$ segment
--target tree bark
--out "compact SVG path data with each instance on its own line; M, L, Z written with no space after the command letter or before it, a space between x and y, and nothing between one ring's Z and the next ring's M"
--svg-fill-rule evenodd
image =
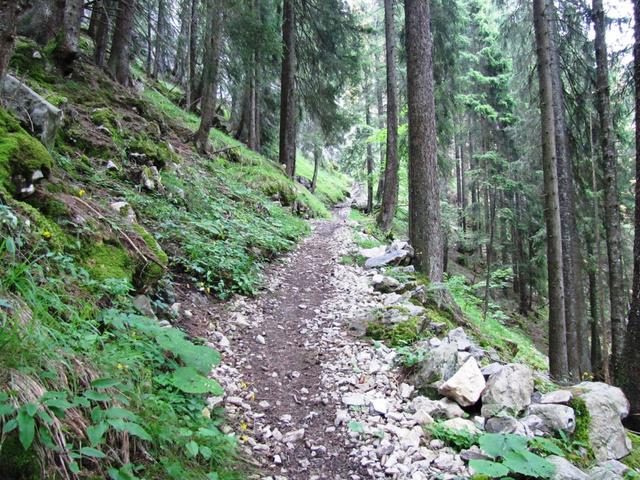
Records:
M628 418L630 428L636 431L640 430L640 383L638 379L637 370L640 363L640 2L634 1L635 30L634 59L635 101L636 149L635 216L634 263L632 297L624 348L623 361L621 365L621 385L630 403L631 414Z
M64 21L65 0L35 0L32 2L23 2L17 1L18 5L33 4L33 7L20 18L18 29L18 34L34 39L39 45L45 45L59 32L60 28Z
M84 0L66 0L64 9L62 29L61 33L59 37L59 42L54 55L57 61L65 72L72 72L73 63L79 55L79 42L81 23L83 14Z
M612 361L611 365L615 379L617 378L622 358L625 330L625 313L627 296L624 290L621 239L621 233L619 205L619 193L617 181L617 154L615 148L610 105L609 73L605 32L606 28L602 0L593 0L593 16L595 35L597 109L600 121L600 141L602 156L604 176L604 213L606 242L608 254L611 330Z
M291 178L295 175L296 159L296 81L295 77L296 65L295 5L293 0L284 0L282 32L283 54L281 77L280 114L279 149L279 162L285 166L286 174Z
M130 52L129 52L135 14L137 5L137 0L118 0L118 7L108 67L111 73L117 82L125 86L130 86L131 81L130 70Z
M385 155L385 150L380 143L379 148L379 175L376 193L376 202L379 203L381 202L384 189ZM381 131L385 127L384 110L382 86L376 74L375 90L376 89L377 112L378 122L378 127Z
M165 0L158 0L158 10L156 28L156 32L155 53L153 70L152 74L152 78L157 79L162 72L164 67L163 63L165 34L166 14L166 7Z
M314 160L314 168L312 180L311 185L311 193L315 192L317 185L317 181L321 162L322 158L322 150L319 144L314 144L313 152Z
M564 293L561 227L557 172L557 155L553 101L552 61L550 24L549 13L545 0L534 0L533 5L535 34L537 50L540 99L542 146L542 157L545 199L545 216L547 235L547 254L549 313L549 352L550 374L556 381L566 381L568 376L568 367L564 302Z
M564 98L557 47L557 29L555 25L555 8L552 1L547 0L551 33L552 73L556 146L557 152L557 170L562 238L565 322L567 331L567 347L569 374L571 380L576 381L591 370L590 359L588 322L585 313L583 276L576 221L575 192L570 152L565 117Z
M198 99L195 97L197 77L196 73L197 63L197 49L198 27L198 10L199 0L191 0L190 20L188 46L188 62L187 88L187 94L186 107L188 111L194 111Z
M208 146L208 139L215 115L216 98L218 82L218 73L222 39L223 17L223 11L221 2L219 1L210 1L208 9L208 29L204 61L203 84L204 85L201 103L201 116L199 128L194 137L197 150L205 154Z
M387 91L387 127L386 160L383 196L380 211L377 219L377 223L383 231L388 231L391 227L396 211L398 199L398 168L399 170L397 141L398 135L398 116L396 66L396 36L394 20L394 0L384 0L386 57Z
M374 191L373 190L373 152L371 143L367 141L366 150L366 159L367 181L367 200L366 213L370 214L373 210ZM371 117L368 92L365 95L365 122L367 127L371 127Z
M94 6L94 12L92 16L96 17L95 23L94 40L95 47L94 50L94 60L97 66L102 67L105 65L109 34L109 9L111 5L111 0L96 0Z
M441 225L437 163L437 155L432 48L429 2L422 0L405 0L405 18L407 61L407 82L409 133L409 236L416 253L417 268L428 275L431 282L441 282L443 277L444 259L444 243Z
M17 18L19 11L19 4L14 0L0 0L0 87L2 86L14 48L17 24Z

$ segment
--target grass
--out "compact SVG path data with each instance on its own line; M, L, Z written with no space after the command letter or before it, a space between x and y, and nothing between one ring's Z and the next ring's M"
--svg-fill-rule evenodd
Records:
M449 279L446 283L449 290L467 318L480 332L479 340L482 347L493 347L509 361L525 363L538 370L548 370L548 362L546 356L539 352L531 340L515 326L506 326L503 322L506 317L498 308L488 312L486 319L482 315L481 300L473 294L471 287L465 285L463 277L456 276Z
M317 196L286 177L281 166L219 131L211 130L212 155L200 157L190 147L188 137L198 126L200 119L174 105L178 92L165 82L146 87L141 97L111 82L100 70L82 62L72 81L56 75L45 48L41 61L32 62L35 43L19 41L19 57L13 63L39 93L50 99L64 99L74 110L52 151L51 177L27 203L14 199L6 189L0 191L0 425L0 478L33 475L40 479L40 462L49 476L57 478L62 467L85 478L133 479L137 478L238 479L235 440L220 431L223 409L207 410L205 396L222 394L220 387L206 376L220 356L197 339L188 339L176 328L159 328L157 321L136 315L132 300L136 293L147 293L161 319L172 318L164 298L175 294L171 283L177 279L182 287L221 299L234 294L252 294L261 286L261 269L276 256L288 251L310 230L304 218L328 216L331 205L343 199L351 181L331 168L320 172ZM160 187L150 192L140 185L141 172L151 172L152 164L159 168ZM131 226L125 217L113 213L112 202L127 201L139 222ZM301 157L300 170L305 177L311 162ZM108 160L117 164L115 169L106 168Z

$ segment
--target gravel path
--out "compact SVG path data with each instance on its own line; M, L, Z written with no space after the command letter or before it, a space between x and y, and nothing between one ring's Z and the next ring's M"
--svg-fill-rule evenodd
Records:
M435 440L427 447L424 443L420 419L413 413L410 386L400 383L399 370L394 366L395 351L354 337L349 327L354 324L363 324L371 311L389 301L388 296L373 291L368 273L357 267L341 265L340 258L353 250L347 207L340 207L331 220L313 222L313 232L298 248L270 270L265 292L253 299L239 297L224 305L218 315L218 331L210 332L211 341L223 354L222 365L211 374L225 387L226 397L209 398L211 406L224 405L234 427L228 431L240 432L240 442L256 468L251 478L278 479L335 479L396 478L451 478L464 472L464 463ZM431 464L437 473L447 472L444 477L429 473Z

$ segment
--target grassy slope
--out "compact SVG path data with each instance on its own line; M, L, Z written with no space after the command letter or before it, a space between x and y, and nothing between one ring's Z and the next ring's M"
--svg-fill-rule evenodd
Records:
M0 477L42 478L41 468L51 474L65 470L96 478L235 478L234 440L218 431L222 410L207 410L205 396L220 393L219 387L205 377L218 355L197 339L189 340L176 328L162 328L137 314L131 300L136 293L146 292L161 319L176 320L169 306L186 295L225 297L237 292L252 293L260 285L260 269L273 257L291 249L308 228L302 216L327 216L330 203L346 196L348 178L323 170L317 197L285 177L279 166L216 130L211 135L214 151L232 146L236 149L208 158L196 155L187 141L198 121L150 86L139 96L114 84L99 71L84 62L72 81L61 78L46 59L33 59L34 45L21 39L12 64L35 90L66 110L66 122L52 153L54 164L48 181L39 184L35 195L22 202L0 188L0 369L0 422L7 434L0 438ZM159 166L163 190L148 191L140 187L140 175L152 174L151 165ZM119 216L109 205L115 201L127 201L138 220L133 226L126 219L126 209ZM311 166L307 159L300 159L301 172L306 175ZM106 169L109 159L118 168Z

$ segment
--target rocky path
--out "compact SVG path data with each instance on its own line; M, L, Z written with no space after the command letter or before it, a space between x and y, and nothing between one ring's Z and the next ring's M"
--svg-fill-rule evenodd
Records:
M337 210L333 220L314 222L313 232L298 248L271 271L266 292L255 299L238 298L226 306L226 311L220 314L221 331L213 332L214 343L223 353L223 364L213 374L225 387L226 397L210 399L212 405L221 402L244 434L240 439L259 464L257 478L304 479L357 479L407 474L406 478L430 478L423 474L407 475L430 463L436 455L430 449L419 446L422 429L409 412L411 386L399 385L394 365L395 351L354 338L350 326L361 322L385 300L370 287L370 276L361 269L340 264L341 257L353 250L347 216L349 208L345 206Z
M231 425L225 426L227 433L238 435L244 458L252 464L248 478L279 480L350 480L381 478L421 480L471 478L467 460L489 458L476 446L457 452L427 432L436 419L448 430L518 434L528 437L548 435L559 428L570 434L577 422L572 408L566 405L575 393L587 402L591 416L590 439L600 461L624 457L631 447L619 420L628 413L628 404L619 390L604 384L585 382L572 391L558 391L545 395L534 391L534 373L525 364L502 364L494 352L482 349L459 328L444 332L442 324L427 322L433 336L416 344L419 350L427 353L416 368L410 383L403 378L395 350L355 335L377 312L382 322L393 324L411 317L427 318L424 306L424 288L411 282L405 284L372 270L341 264L342 257L359 252L352 240L347 205L337 209L333 219L313 222L313 232L289 255L271 268L264 292L252 299L239 297L211 312L208 333L212 346L222 351L222 364L211 373L225 388L225 396L208 398L209 407L224 406ZM411 382L437 389L443 398L433 400L415 393ZM560 471L575 468L561 457L548 458ZM389 249L369 264L388 256L407 255L398 247ZM625 466L615 461L594 467L624 471ZM578 470L582 476L553 478L590 478ZM596 427L601 424L606 434L600 434Z

